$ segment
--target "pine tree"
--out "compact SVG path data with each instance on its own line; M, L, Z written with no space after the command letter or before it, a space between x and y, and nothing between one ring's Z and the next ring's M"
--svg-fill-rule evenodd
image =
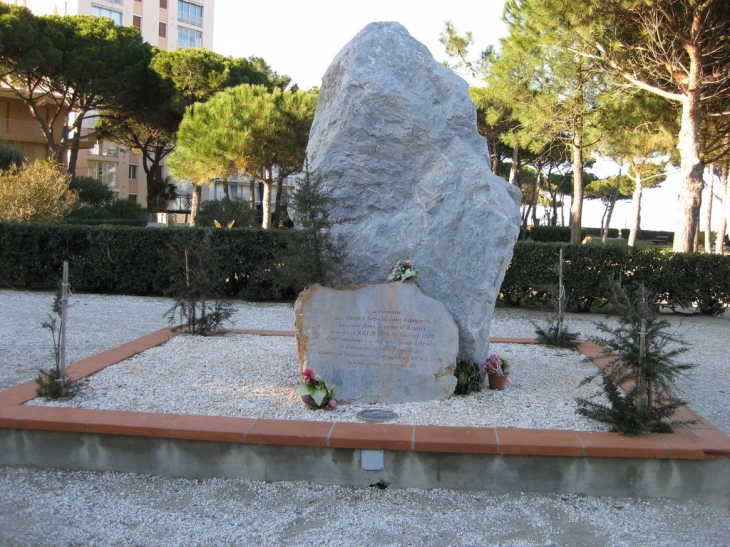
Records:
M334 222L330 216L331 207L330 192L322 187L321 179L312 174L305 160L304 172L291 201L296 229L298 248L294 260L297 265L295 269L300 272L301 277L300 284L305 286L314 283L327 284L334 280L338 268L344 260L342 249L334 240L330 232Z
M688 351L688 344L678 335L668 332L670 322L659 318L649 305L652 301L643 285L638 288L633 298L620 285L615 288L616 303L620 314L619 327L614 329L603 323L598 323L597 328L611 338L591 337L592 341L605 347L600 357L608 358L608 364L601 370L583 380L581 386L601 377L603 390L609 401L609 406L582 398L578 399L578 413L586 417L609 425L612 431L632 435L644 432L670 432L673 427L686 423L671 418L679 407L687 403L677 397L679 379L696 365L677 361L678 357Z

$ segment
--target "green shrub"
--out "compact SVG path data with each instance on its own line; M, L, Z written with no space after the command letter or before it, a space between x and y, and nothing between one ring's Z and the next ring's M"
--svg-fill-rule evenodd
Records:
M595 239L596 238L601 238L603 234L601 228L583 228L581 233L583 237L590 236ZM616 238L621 237L622 233L621 229L609 228L608 233L608 238Z
M585 312L600 309L611 303L613 296L613 281L620 281L626 286L644 285L654 296L654 303L667 305L672 308L696 306L702 314L720 315L730 303L730 257L697 253L673 253L667 250L630 248L625 246L543 243L529 242L517 242L500 291L500 299L503 305L549 307L553 298L551 290L555 283L554 265L558 258L560 245L564 250L564 280L568 309Z
M72 176L69 186L70 190L78 190L79 199L82 205L89 206L96 208L107 206L114 200L115 196L114 192L105 184L92 177L84 176Z
M657 231L645 230L641 229L639 235L639 239L647 241L651 241L655 239L660 236L664 236L669 238L669 243L673 242L674 232L668 231Z
M459 361L456 366L454 373L457 379L457 384L454 391L455 395L467 395L473 392L478 392L482 390L484 380L479 365L472 362Z
M6 171L13 168L22 166L26 161L23 149L4 143L0 143L0 171Z
M570 227L556 226L533 226L528 228L527 234L527 238L537 242L570 242L571 232Z
M129 294L164 294L179 273L169 259L171 247L176 244L179 234L202 242L205 231L210 231L210 239L221 286L227 296L251 300L277 300L294 298L302 288L297 281L300 277L294 265L286 261L285 256L296 253L297 239L292 230L257 229L212 230L204 228L149 228L118 226L90 226L70 224L14 223L0 223L0 277L7 286L31 288L52 288L56 286L63 260L68 259L76 290L94 292L117 292Z
M0 221L25 222L55 222L60 220L76 207L78 200L77 193L69 189L70 177L63 167L51 162L43 160L39 160L34 163L6 171L0 171Z
M262 214L256 209L251 209L248 202L243 200L237 199L232 200L226 198L219 200L210 200L202 203L196 221L196 225L200 227L213 227L216 220L223 226L227 226L232 220L234 222L233 228L255 227L260 226L261 222L260 215Z

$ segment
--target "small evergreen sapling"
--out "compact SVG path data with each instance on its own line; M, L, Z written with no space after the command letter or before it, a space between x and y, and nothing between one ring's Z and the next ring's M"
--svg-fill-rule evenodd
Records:
M50 330L52 335L53 347L54 366L47 370L39 369L39 373L35 381L37 385L36 395L49 400L73 397L78 392L80 384L71 380L61 369L61 355L62 349L61 345L60 322L62 321L61 294L57 293L52 308L53 314L48 313L48 321L44 321L41 326Z
M214 255L210 250L211 242L207 233L202 243L189 238L171 248L173 261L178 263L184 274L174 279L168 293L174 299L174 304L165 314L170 324L174 324L177 318L179 322L173 330L186 329L188 333L206 336L222 332L224 322L229 321L235 310L222 295L222 284L219 272L216 267Z
M535 324L536 330L539 342L545 345L555 347L574 347L577 342L578 333L570 332L567 328L565 320L565 312L567 301L565 287L563 283L563 249L561 246L560 250L558 266L558 279L556 303L556 311L554 316L548 320L544 329Z
M585 385L595 378L601 378L603 391L610 403L606 405L583 398L578 399L578 413L590 419L609 425L612 431L630 435L646 432L670 432L672 428L687 423L671 419L678 408L687 403L676 396L678 391L677 382L685 373L697 365L677 361L678 357L689 350L688 344L678 336L666 331L670 326L669 322L659 318L650 306L651 300L645 288L640 286L633 300L622 287L618 286L614 291L620 316L618 328L614 329L603 323L597 323L598 329L611 337L591 337L592 341L605 347L600 357L608 358L608 362L605 368L586 378L581 385Z
M322 187L321 179L313 175L309 169L309 163L305 161L303 175L292 198L290 203L297 236L295 254L288 259L292 264L291 271L298 271L298 285L307 286L315 283L328 284L335 280L337 272L345 257L341 246L336 243L330 231L335 224L330 215L332 207L330 191Z

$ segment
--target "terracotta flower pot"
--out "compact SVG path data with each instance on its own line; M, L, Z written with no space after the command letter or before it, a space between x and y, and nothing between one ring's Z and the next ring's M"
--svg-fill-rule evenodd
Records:
M493 390L504 390L509 374L503 374L501 375L489 373L488 378L489 388Z
M304 403L308 406L313 409L318 409L327 407L327 406L331 398L326 397L322 400L322 404L318 405L315 401L312 396L308 395L304 395L300 397Z

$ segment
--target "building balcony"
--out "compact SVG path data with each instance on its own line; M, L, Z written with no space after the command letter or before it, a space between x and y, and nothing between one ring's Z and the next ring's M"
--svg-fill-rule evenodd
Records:
M0 141L21 142L37 144L47 144L47 140L39 124L33 121L25 121L4 119L0 119ZM88 140L81 139L80 146L83 149L94 147L94 143ZM89 130L84 128L82 131L82 136L88 134ZM53 132L58 134L59 132Z

